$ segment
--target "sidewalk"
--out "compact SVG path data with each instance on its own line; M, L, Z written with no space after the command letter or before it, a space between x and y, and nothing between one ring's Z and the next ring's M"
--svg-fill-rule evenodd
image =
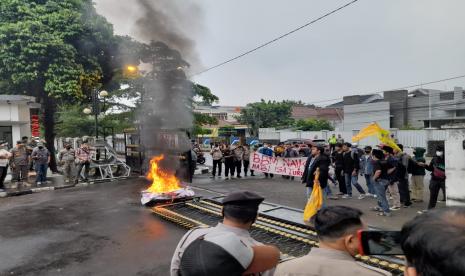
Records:
M64 183L63 175L59 174L55 174L48 170L47 175L47 183L37 186L35 183L35 179L36 175L34 171L30 171L28 179L28 185L22 184L18 184L18 188L11 188L12 183L11 182L11 172L7 175L4 186L6 188L4 192L0 192L0 197L17 196L26 194L30 194L44 191L48 191L58 189L73 187L72 183Z

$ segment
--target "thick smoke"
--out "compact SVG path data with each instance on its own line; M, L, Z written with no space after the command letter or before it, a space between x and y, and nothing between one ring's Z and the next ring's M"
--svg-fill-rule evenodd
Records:
M192 8L189 13L174 1L161 1L137 0L143 14L136 22L135 28L138 35L145 41L151 41L148 51L150 58L144 61L153 65L152 71L146 77L144 83L144 97L139 115L139 119L141 123L141 142L145 149L147 159L159 154L164 154L166 159L162 166L166 169L174 171L178 168L179 162L177 154L190 150L190 143L185 131L192 128L193 119L191 105L193 94L193 88L192 83L188 81L184 72L189 69L190 63L199 64L194 42L186 36L187 30L183 29L182 19L199 20L200 16L193 11L199 11L199 8Z
M201 66L200 60L197 53L194 40L189 36L201 33L203 13L201 9L198 5L185 0L160 0L156 1L150 0L135 0L140 8L141 15L137 20L134 29L136 36L145 41L159 41L180 52L185 60L190 63L192 68L198 70Z
M203 13L200 7L189 0L127 0L123 1L107 0L96 0L99 13L105 15L115 26L116 33L128 35L139 41L150 44L144 56L149 56L148 60L143 60L143 71L149 63L151 72L148 72L143 79L143 98L138 118L141 128L141 140L147 159L162 153L170 160L161 165L166 168L175 170L179 162L174 156L179 153L190 149L190 143L184 130L192 128L192 113L191 109L192 93L192 84L187 80L184 72L195 71L202 69L193 38L201 34L203 27ZM145 165L149 164L146 159Z

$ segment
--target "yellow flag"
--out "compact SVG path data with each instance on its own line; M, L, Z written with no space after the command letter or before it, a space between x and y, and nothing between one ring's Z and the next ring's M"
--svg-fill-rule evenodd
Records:
M371 124L359 131L359 132L356 136L352 137L352 141L355 142L356 142L362 139L366 138L370 136L378 135L379 133L382 129L377 123L373 123Z
M320 174L319 169L317 169L315 177L313 186L312 193L308 201L304 210L304 214L303 215L304 221L309 221L317 212L321 207L323 203L323 195L319 180L319 176Z
M376 123L372 123L366 127L361 130L360 131L356 136L352 137L352 141L356 142L367 137L376 135L380 141L381 143L394 149L394 150L401 151L401 150L390 136L390 132L389 131L382 128Z

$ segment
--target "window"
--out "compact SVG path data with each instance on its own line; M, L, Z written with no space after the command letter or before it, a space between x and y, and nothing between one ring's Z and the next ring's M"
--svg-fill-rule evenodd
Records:
M444 93L440 93L440 101L454 100L454 92L442 92Z
M465 110L456 110L456 117L465 117Z

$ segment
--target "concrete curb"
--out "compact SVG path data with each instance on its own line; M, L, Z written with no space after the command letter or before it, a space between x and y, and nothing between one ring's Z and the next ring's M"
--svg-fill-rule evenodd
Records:
M76 187L89 187L87 186L103 183L110 183L114 182L114 180L112 181L95 181L87 183L79 183L75 185L71 184L67 185L57 186L37 187L26 190L10 192L0 192L0 198L19 196L24 195L43 192L48 191L60 190L65 189ZM129 177L125 178L119 178L127 180L125 179L138 178L136 177Z

